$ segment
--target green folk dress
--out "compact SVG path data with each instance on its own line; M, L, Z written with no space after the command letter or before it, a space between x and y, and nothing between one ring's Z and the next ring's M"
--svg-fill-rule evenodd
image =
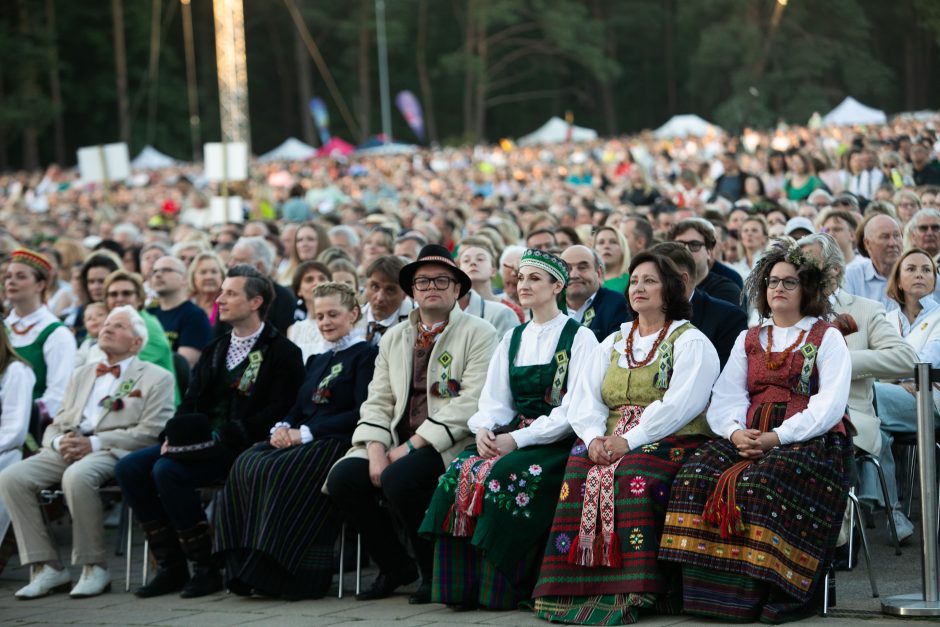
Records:
M483 463L474 444L456 458L441 479L420 529L421 533L435 542L432 600L451 605L475 605L494 610L512 609L530 598L546 537L562 481L565 465L574 437L570 435L554 443L521 448L499 458L482 481L469 485L476 493L478 514L460 525L459 496L462 468L469 463L476 473ZM515 366L525 324L514 329L508 352L509 381L517 417L509 424L494 431L501 434L525 427L538 417L547 415L560 404L568 382L568 372L559 373L559 364L570 363L573 343L580 325L569 319L563 328L554 352L555 358L543 365Z

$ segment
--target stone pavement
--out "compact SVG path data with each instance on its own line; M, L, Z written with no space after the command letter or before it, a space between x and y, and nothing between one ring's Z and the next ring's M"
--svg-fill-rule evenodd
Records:
M334 596L322 600L296 602L259 598L245 599L222 593L199 599L186 600L173 596L142 600L124 592L124 559L114 556L110 561L114 582L114 590L95 599L73 600L65 593L33 601L18 601L11 595L29 578L15 557L0 577L0 625L56 625L79 624L115 625L165 625L222 627L238 625L265 626L344 626L367 627L392 625L401 627L489 625L511 625L515 627L544 627L549 624L526 612L454 612L440 605L410 606L405 593L383 601L357 602L354 598L355 576L349 573L346 578L346 594L341 601ZM850 573L837 573L837 606L829 617L806 619L800 625L856 626L860 620L866 625L900 625L900 619L881 615L879 600L872 598L866 570L863 564ZM914 541L903 547L903 556L896 556L888 544L883 516L878 518L876 528L869 530L878 585L883 596L920 591L920 552ZM719 624L680 616L646 617L640 623L651 627L674 625ZM137 530L131 582L139 584L142 548L139 530ZM68 523L55 523L52 529L66 557L70 529ZM367 568L363 574L363 585L368 585L375 573L375 569ZM77 578L77 568L72 568L73 576ZM116 531L110 530L111 542Z

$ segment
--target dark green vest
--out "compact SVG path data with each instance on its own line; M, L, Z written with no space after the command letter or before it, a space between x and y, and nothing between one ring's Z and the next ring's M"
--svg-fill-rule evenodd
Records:
M580 325L572 319L566 322L555 349L552 360L545 364L522 366L516 366L515 362L521 341L523 330L528 326L529 322L517 327L513 331L509 348L509 382L515 406L519 415L534 419L547 414L559 405L566 388L570 366L572 345ZM551 392L556 387L559 393L557 403L552 403Z
M16 348L15 351L32 367L36 380L32 396L33 400L40 398L44 393L46 389L47 366L45 360L43 352L44 343L53 332L58 328L64 326L63 323L57 321L51 323L41 331L36 340L32 343L28 345ZM12 332L8 328L8 333Z

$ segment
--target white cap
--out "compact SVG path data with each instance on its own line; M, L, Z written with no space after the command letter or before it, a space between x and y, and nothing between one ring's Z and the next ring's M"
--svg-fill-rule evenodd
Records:
M785 226L784 233L788 236L794 231L802 229L808 231L809 234L814 234L816 231L812 222L807 218L798 216L788 220Z

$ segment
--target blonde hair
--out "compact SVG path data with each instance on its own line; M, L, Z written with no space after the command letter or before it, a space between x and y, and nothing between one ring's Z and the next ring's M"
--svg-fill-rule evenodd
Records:
M615 234L622 252L622 261L619 268L606 268L606 276L613 277L618 277L628 273L631 260L631 254L628 242L624 234L618 229L611 226L601 226L594 234L591 248L594 249L596 240L599 234L604 231L609 231Z
M314 300L318 298L334 296L338 297L342 305L350 311L356 310L357 314L356 322L361 318L361 309L355 291L349 285L330 281L315 286L312 292L312 297Z
M227 270L225 264L219 255L212 251L204 251L197 254L193 259L187 270L187 284L191 295L196 294L195 277L196 268L201 261L208 260L215 262L220 270L222 280L224 280Z

